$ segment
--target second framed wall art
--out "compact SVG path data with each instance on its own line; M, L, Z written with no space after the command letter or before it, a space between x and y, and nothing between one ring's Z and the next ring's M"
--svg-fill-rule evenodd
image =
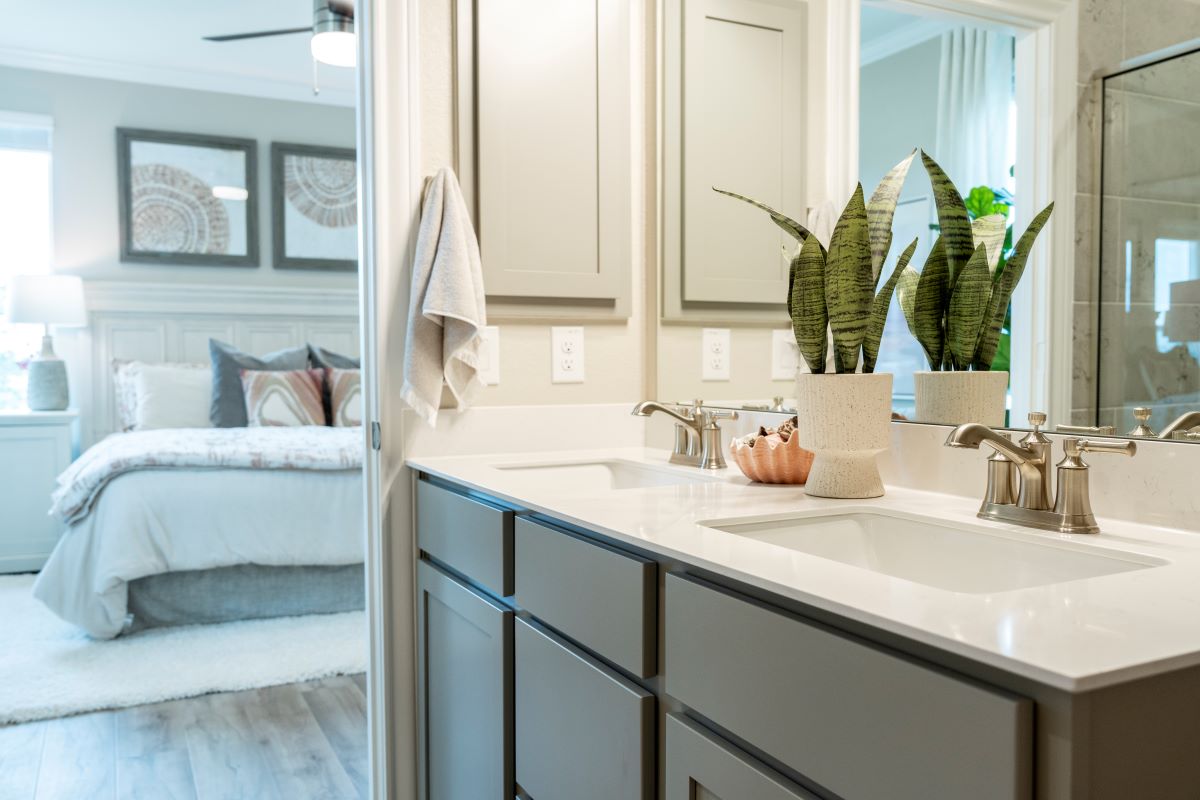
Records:
M357 270L357 189L355 153L353 149L273 142L271 148L272 235L275 268L347 271Z

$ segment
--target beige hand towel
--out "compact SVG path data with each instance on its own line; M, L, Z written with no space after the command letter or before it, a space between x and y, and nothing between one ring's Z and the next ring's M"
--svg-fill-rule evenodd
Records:
M442 168L430 181L423 206L413 265L402 399L432 426L436 424L443 384L448 386L460 411L467 407L467 390L477 382L481 331L486 325L485 294L478 243L456 177L450 169Z

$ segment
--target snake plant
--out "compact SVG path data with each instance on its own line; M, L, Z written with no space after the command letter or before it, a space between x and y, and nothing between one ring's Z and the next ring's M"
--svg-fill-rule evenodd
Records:
M906 266L897 281L899 302L910 331L922 347L932 370L991 370L1008 306L1038 235L1052 214L1053 202L1035 216L1001 268L1000 260L1006 234L1006 217L999 213L970 220L963 198L942 169L931 157L922 152L922 160L931 180L941 233L920 273Z
M867 203L860 183L837 221L827 250L810 231L792 219L753 199L714 187L715 191L751 204L767 212L773 222L795 239L801 245L790 263L787 303L796 341L810 372L819 374L827 372L827 354L830 335L833 343L833 364L835 373L854 373L860 368L863 373L873 373L892 295L918 244L915 239L898 258L897 265L880 288L879 281L891 245L893 217L902 186L916 150L889 171Z

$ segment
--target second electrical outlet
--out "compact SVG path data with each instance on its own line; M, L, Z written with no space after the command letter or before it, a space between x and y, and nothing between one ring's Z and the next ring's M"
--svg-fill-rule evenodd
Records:
M584 327L551 327L552 361L552 383L583 383L585 378Z

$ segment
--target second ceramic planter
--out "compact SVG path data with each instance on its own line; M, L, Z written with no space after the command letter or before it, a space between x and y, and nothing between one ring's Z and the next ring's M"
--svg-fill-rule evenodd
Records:
M892 374L801 374L797 380L797 425L801 447L815 453L806 486L806 494L820 497L858 499L883 496L884 488L878 469L877 455L889 447L892 400Z
M994 428L1005 425L1006 397L1009 375L1007 371L926 371L914 373L915 403L915 421L940 424L956 425L968 422L977 422Z

